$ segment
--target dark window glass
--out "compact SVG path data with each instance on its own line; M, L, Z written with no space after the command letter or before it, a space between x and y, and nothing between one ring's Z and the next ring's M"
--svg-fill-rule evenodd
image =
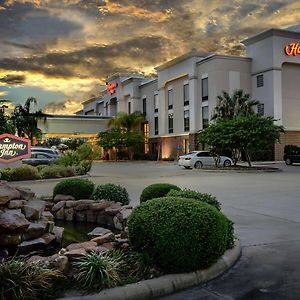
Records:
M207 101L208 99L208 78L203 78L202 81L202 101Z
M155 94L154 97L154 112L158 112L158 94Z
M155 131L154 134L157 135L158 135L159 131L158 122L158 117L155 117L154 120L154 127Z
M202 120L203 128L204 128L208 127L209 121L209 111L208 106L204 106L203 108L202 106Z
M184 106L189 105L189 84L185 84L183 87L183 94L184 102Z
M189 110L185 110L184 113L184 131L189 131L190 129L190 114Z
M264 116L264 104L261 103L257 105L257 113L261 115L262 116Z
M169 114L168 117L168 129L169 127L168 131L169 133L173 133L173 114Z
M145 116L146 114L146 98L143 98L142 101L143 108L142 109L144 110L142 111Z
M256 77L257 81L257 87L263 87L264 85L264 78L262 73L261 75L259 75Z
M128 114L131 114L131 102L128 102Z
M211 156L209 152L201 152L197 154L197 157L210 157Z
M173 90L171 89L172 90L168 90L168 109L172 109L173 107Z

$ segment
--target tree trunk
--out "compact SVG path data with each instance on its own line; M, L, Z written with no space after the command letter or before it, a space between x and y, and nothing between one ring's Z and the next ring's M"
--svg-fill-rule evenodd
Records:
M245 153L246 157L249 167L252 167L250 156L248 150L245 150Z

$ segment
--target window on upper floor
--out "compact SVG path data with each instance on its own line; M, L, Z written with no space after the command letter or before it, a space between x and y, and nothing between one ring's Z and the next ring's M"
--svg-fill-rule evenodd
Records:
M189 84L184 84L183 89L183 94L184 106L189 105Z
M208 127L209 123L209 110L208 106L204 106L203 108L202 106L202 124L203 129Z
M173 133L173 114L169 114L168 117L168 131L169 133Z
M259 87L263 87L264 85L264 75L262 74L257 76L256 77L257 85L257 89Z
M190 129L190 112L189 110L185 110L184 113L184 131L189 131Z
M159 127L157 126L159 126L158 121L158 117L155 117L154 120L154 134L157 135L158 135L159 131Z
M142 112L145 116L146 114L146 102L147 102L146 98L143 98L142 101Z
M158 94L154 94L154 112L158 112Z
M201 85L202 87L202 101L207 101L208 99L208 78L206 77L207 78L203 78L202 81Z
M131 114L131 102L128 102L128 114Z
M171 90L168 90L168 95L167 93L168 97L167 95L168 101L168 108L169 110L173 108L173 89L169 89Z
M261 103L257 105L257 113L261 115L262 116L264 116L264 105L265 104Z

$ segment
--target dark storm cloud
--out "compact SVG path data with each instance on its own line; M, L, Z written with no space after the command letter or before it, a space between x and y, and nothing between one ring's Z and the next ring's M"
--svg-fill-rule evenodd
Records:
M113 0L110 2L112 2L126 6L133 5L139 8L141 8L152 11L159 11L169 9L176 9L182 7L182 5L184 5L186 1L178 0Z
M246 17L248 15L256 10L260 7L260 5L251 3L245 3L247 4L243 5L242 6L238 13L240 14L238 15L242 18Z
M5 76L1 78L0 77L0 82L9 85L17 85L24 84L25 82L26 77L23 75L17 75L9 74Z
M29 71L41 73L48 76L71 77L77 77L100 76L104 77L113 72L134 71L136 67L125 66L127 67L118 67L119 64L125 60L140 62L141 66L145 61L147 65L157 64L160 60L163 54L165 49L170 47L169 41L161 37L147 36L134 38L121 43L117 43L109 45L100 45L89 47L78 51L49 53L44 55L12 59L4 59L0 60L0 69L20 71Z

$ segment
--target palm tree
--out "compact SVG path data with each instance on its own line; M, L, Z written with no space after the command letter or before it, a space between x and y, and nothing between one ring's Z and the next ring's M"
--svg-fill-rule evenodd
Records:
M223 118L232 118L236 116L245 116L255 114L254 107L261 103L256 100L252 100L250 94L246 94L242 89L235 90L232 96L231 96L225 91L222 92L222 95L217 96L218 103L214 110L214 113L211 119L212 120Z
M18 135L18 136L22 137L26 137L30 139L32 143L34 139L35 138L39 138L42 134L41 130L37 127L37 123L39 118L44 118L45 121L47 115L42 112L42 110L40 110L33 112L31 110L31 104L37 104L37 99L33 97L31 97L26 100L24 106L20 105L20 104L15 106L12 116L12 120L14 121Z

